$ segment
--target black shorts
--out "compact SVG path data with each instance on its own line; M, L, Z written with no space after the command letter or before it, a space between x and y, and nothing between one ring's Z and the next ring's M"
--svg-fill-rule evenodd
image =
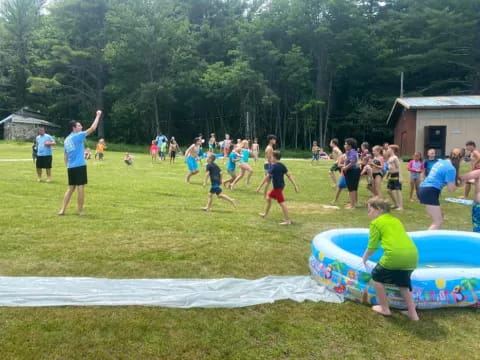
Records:
M399 180L399 178L395 178L391 179L391 178L388 180L387 189L392 190L402 190L402 185Z
M372 173L372 177L375 179L376 177L380 177L383 178L383 174L380 172L376 173Z
M418 197L420 201L420 203L425 205L440 206L439 198L440 196L441 191L439 189L432 187L420 187L418 191Z
M358 190L358 186L360 177L360 169L358 168L350 168L345 174L345 179L347 186L349 192L356 191Z
M176 152L175 151L171 151L169 155L170 155L170 158L175 158L176 156Z
M86 166L79 166L81 167L68 168L68 177L69 185L72 186L76 186L83 185L87 184L87 171Z
M410 291L412 291L411 282L411 275L414 270L390 270L385 268L378 263L374 269L373 269L371 274L372 276L372 280L380 283L387 284L393 284L399 287L409 288Z
M218 186L213 186L211 187L209 192L212 194L214 194L219 195L222 191L221 187L217 185Z
M52 167L52 157L51 155L49 156L37 156L36 164L36 168L39 169L51 169Z
M331 166L330 171L330 172L334 172L339 171L341 170L337 163L335 163Z

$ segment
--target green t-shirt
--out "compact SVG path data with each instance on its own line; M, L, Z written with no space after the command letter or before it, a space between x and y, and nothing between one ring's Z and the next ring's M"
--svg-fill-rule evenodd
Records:
M407 234L403 225L398 219L388 214L383 214L371 222L368 246L368 250L377 250L380 244L384 251L384 254L378 263L385 268L391 270L414 270L418 262L418 252L416 246Z

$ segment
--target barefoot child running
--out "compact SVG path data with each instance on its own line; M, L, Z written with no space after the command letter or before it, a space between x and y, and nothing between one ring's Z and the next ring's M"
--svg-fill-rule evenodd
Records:
M206 186L207 180L209 176L211 185L211 186L206 207L202 208L205 211L210 211L213 199L214 193L219 198L228 201L236 208L235 200L231 198L224 194L221 194L222 190L220 186L221 186L222 182L221 170L215 162L216 158L215 154L212 152L210 152L207 159L206 172L204 181L203 186Z
M185 182L190 185L190 178L194 175L195 175L199 173L198 166L196 159L198 157L199 151L201 144L201 139L202 138L198 137L194 139L194 143L186 150L185 155L185 161L187 165L189 172L186 177Z
M290 225L291 221L288 214L288 210L285 204L285 200L283 194L283 190L285 186L284 177L285 174L294 187L295 190L298 194L298 187L292 175L288 171L284 164L280 162L281 156L280 151L274 150L272 156L272 165L267 175L265 176L261 185L266 182L270 177L273 184L273 188L268 194L267 203L266 208L264 213L260 213L259 215L264 218L267 216L271 207L272 199L276 199L280 206L283 212L284 217L284 221L279 224L282 225Z
M380 305L375 305L371 308L379 314L385 316L391 315L384 284L392 284L397 285L407 306L408 310L404 313L412 320L419 320L415 307L411 290L411 274L416 267L418 262L418 252L416 246L406 232L402 222L389 214L390 206L386 200L378 198L373 198L368 201L368 216L373 220L370 224L369 242L362 259L366 269L368 258L381 246L385 252L371 273L374 287L377 295L377 299Z

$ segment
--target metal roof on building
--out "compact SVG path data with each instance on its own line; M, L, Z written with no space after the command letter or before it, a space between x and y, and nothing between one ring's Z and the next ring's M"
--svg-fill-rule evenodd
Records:
M0 121L0 125L1 125L10 121L14 123L20 123L36 125L42 125L51 127L60 128L60 126L45 120L35 117L38 115L35 113L29 112L22 110L10 115L4 119Z
M398 117L402 109L417 110L430 110L453 109L480 109L480 96L474 95L469 95L465 96L448 96L426 97L407 97L397 98L394 104L387 120L387 125L392 121L392 117Z
M470 95L472 96L454 96L432 97L411 97L397 98L396 102L398 102L408 109L412 109L427 108L432 109L451 108L455 108L459 107L464 108L480 108L480 96Z

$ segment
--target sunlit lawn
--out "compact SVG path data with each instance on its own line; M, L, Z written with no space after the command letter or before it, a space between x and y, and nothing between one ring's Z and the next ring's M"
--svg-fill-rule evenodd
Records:
M215 199L211 213L199 210L205 205L208 188L201 188L204 172L193 178L191 186L184 183L186 167L181 158L172 167L166 162L152 164L149 155L134 153L134 165L128 168L123 162L123 153L106 152L105 162L88 161L89 184L86 190L85 218L76 216L76 194L65 217L56 216L68 183L60 147L54 153L53 183L36 183L35 169L31 161L0 162L0 238L0 274L6 276L85 276L119 278L212 278L235 277L252 279L270 275L307 275L311 241L314 235L326 229L349 227L368 227L369 220L364 208L353 211L326 209L321 205L330 203L334 194L328 175L329 161L313 167L308 161L284 160L296 178L301 192L296 195L289 184L285 192L294 225L287 227L277 225L282 219L280 208L274 203L270 218L262 219L257 214L264 209L264 200L253 190L263 174L262 163L256 164L252 187L248 187L242 182L230 195L239 201L235 210L226 202ZM473 309L422 311L420 323L412 323L397 312L390 320L376 316L367 306L347 302L343 304L308 303L283 302L239 309L169 309L150 307L96 307L4 308L0 309L0 358L120 358L297 359L301 358L394 359L446 359L475 358L480 350L480 314ZM470 207L443 202L446 228L471 231ZM399 215L409 231L425 229L429 222L421 204L405 201L406 210ZM30 145L0 142L0 159L30 159ZM363 182L360 194L363 204L368 197ZM343 205L347 197L346 193L341 196ZM407 185L403 197L407 199Z

